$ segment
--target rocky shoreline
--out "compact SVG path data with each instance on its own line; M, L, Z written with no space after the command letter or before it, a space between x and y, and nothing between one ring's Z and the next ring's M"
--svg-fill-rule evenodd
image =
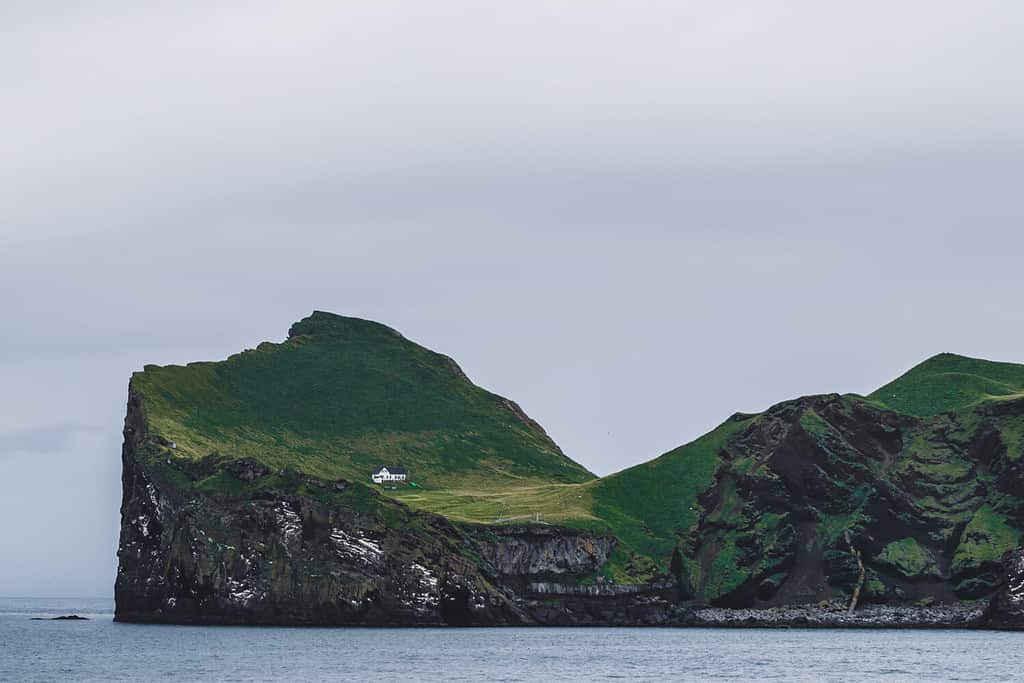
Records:
M800 605L760 609L743 609L709 608L694 610L688 625L704 627L802 628L976 628L980 626L986 605L963 603L953 603L925 607L911 606L866 605L851 613L839 604L826 606L810 605Z
M544 601L526 600L517 602L529 619L517 625L616 627L624 626L722 628L837 628L1004 629L1013 627L994 620L992 607L986 602L933 604L928 606L871 604L862 606L851 613L840 601L759 608L730 608L675 604L653 595L643 595L597 598L574 595Z

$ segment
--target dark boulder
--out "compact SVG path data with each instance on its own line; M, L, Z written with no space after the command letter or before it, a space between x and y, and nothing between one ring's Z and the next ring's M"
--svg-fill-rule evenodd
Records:
M1017 548L1006 553L1003 559L1002 582L1001 588L993 597L982 619L982 626L990 628L1024 630L1024 548Z

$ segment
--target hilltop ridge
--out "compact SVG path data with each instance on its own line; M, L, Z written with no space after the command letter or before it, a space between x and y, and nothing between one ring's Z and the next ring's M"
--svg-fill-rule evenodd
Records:
M940 353L917 365L896 379L873 392L868 397L894 410L924 417L965 408L973 404L986 400L1024 395L1024 365L978 359L950 353Z

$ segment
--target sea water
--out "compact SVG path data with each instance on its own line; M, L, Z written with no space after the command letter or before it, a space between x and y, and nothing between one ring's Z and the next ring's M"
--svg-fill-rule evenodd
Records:
M481 681L625 680L630 681L716 680L839 681L857 680L932 681L1024 680L1024 633L928 630L703 629L657 628L530 628L424 629L205 627L120 624L112 622L113 602L108 599L0 599L0 681L185 681L316 680ZM67 614L89 617L89 621L33 621L31 617L49 617Z

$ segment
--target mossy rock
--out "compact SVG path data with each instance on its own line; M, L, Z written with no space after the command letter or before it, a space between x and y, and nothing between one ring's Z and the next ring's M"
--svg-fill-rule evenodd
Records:
M859 576L859 569L855 557L847 550L830 549L823 552L824 568L827 581L830 585L852 589Z
M938 564L930 551L918 543L914 538L909 537L888 544L874 558L875 563L885 568L890 569L899 575L911 580L922 580L928 578L938 578L941 574Z
M1001 564L1003 555L1009 550L1017 547L1020 539L1020 532L1011 525L1005 516L995 511L990 506L984 506L976 512L961 534L960 542L954 553L951 567L954 578L967 579L985 572L997 572Z
M862 588L861 595L861 600L865 602L880 603L886 602L886 586L877 572L868 568L865 577L865 582Z
M998 581L990 572L985 574L964 580L957 584L955 591L957 596L962 599L973 599L983 597L993 592L998 587Z
M757 594L760 599L768 599L774 595L788 576L787 572L780 572L765 578L759 583L758 587Z

